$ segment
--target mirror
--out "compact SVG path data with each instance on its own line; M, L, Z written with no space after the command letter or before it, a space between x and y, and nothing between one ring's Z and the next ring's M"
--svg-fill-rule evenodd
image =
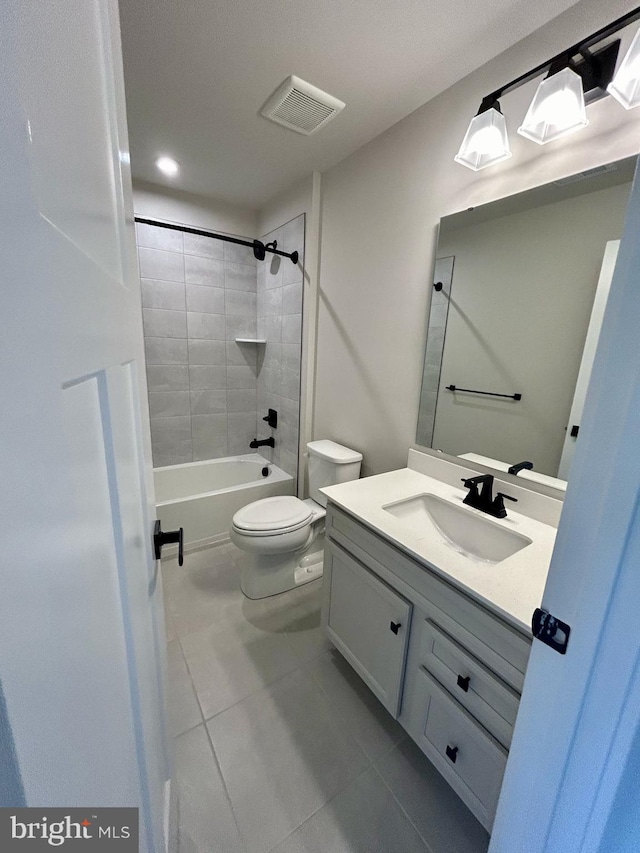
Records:
M579 431L584 399L622 231L636 160L635 156L441 219L428 326L416 443L501 470L525 461L533 465L518 472L519 478L564 488Z

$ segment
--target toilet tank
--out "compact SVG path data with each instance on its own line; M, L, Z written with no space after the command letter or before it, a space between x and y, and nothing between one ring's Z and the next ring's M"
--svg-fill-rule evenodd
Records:
M318 440L307 443L309 471L309 487L311 499L324 507L327 505L327 497L319 492L320 488L353 480L359 478L362 459L362 454L345 447L330 440Z

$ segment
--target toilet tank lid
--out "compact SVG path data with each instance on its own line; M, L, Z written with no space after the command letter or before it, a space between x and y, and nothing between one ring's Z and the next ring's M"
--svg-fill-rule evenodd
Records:
M361 453L357 452L330 440L317 440L308 443L307 448L310 454L326 459L337 464L343 464L361 462L363 457Z

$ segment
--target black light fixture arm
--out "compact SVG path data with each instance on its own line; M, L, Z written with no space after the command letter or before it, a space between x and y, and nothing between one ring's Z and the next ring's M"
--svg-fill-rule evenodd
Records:
M258 240L250 240L193 227L165 222L150 218L134 216L135 222L164 228L170 230L202 236L252 248L257 259L264 260L266 252L288 258L296 265L300 256L297 251L289 253L278 250L276 241L265 244Z
M497 89L484 99L483 103L491 103L496 101L502 96L529 82L559 63L565 63L573 57L580 55L588 62L593 57L590 53L591 48L618 32L630 24L640 19L640 7L636 7L629 12L576 43L553 57Z

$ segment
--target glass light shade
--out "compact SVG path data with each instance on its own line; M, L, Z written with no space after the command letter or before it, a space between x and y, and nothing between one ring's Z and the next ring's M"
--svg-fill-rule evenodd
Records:
M517 129L519 134L539 144L545 144L587 126L588 122L586 112L581 77L568 67L544 79L539 85L522 125Z
M504 117L498 109L493 107L473 117L471 121L459 151L455 157L455 161L475 171L488 167L509 158L511 154Z
M606 90L627 109L632 109L640 105L640 29L634 37L630 47L613 79Z

